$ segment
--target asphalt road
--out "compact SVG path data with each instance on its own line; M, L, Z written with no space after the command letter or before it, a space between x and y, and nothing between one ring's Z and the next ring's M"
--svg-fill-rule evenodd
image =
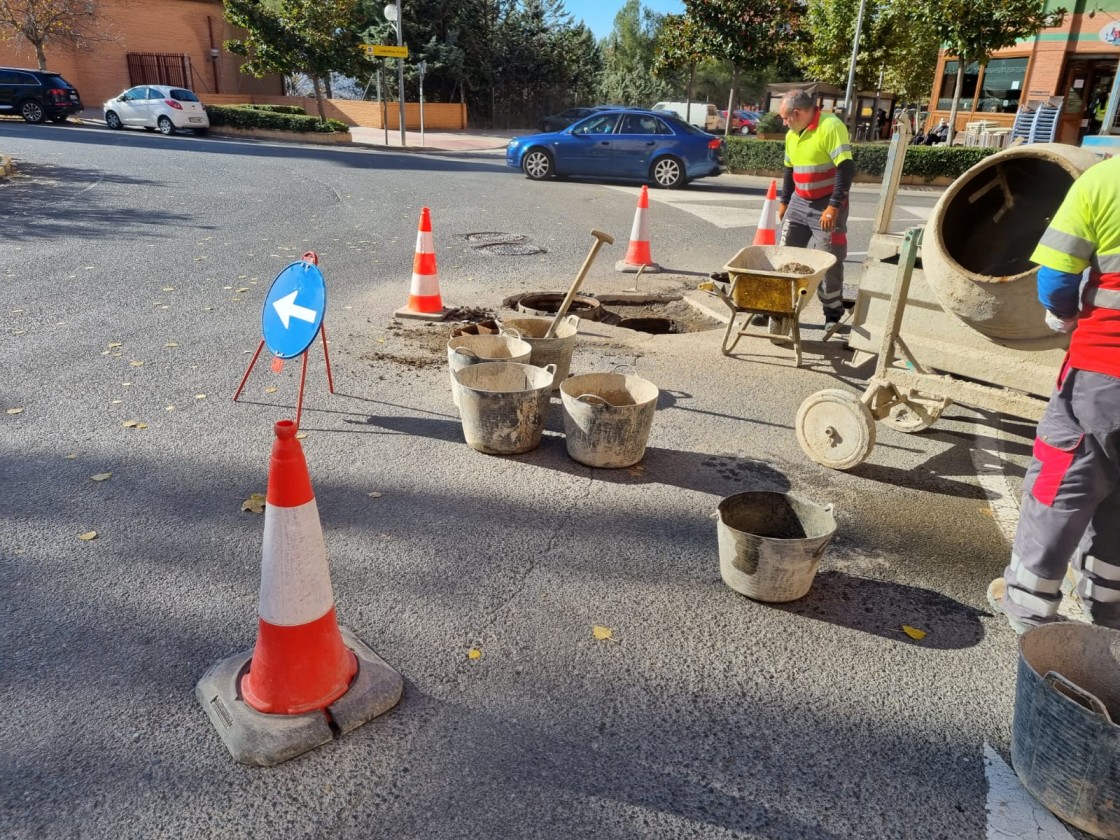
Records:
M1014 488L1031 430L955 408L930 432L908 437L882 427L872 460L847 473L825 471L802 456L791 426L801 400L826 386L860 390L868 370L852 370L841 342L821 343L810 325L803 369L766 341L739 358L723 358L716 331L652 337L604 325L585 325L572 367L577 373L630 363L663 390L645 458L638 469L591 470L566 457L559 402L554 401L541 448L520 457L487 457L466 447L448 389L445 325L392 324L391 313L406 301L419 207L431 206L444 302L498 312L508 294L565 288L584 258L593 226L618 237L591 270L587 291L622 291L634 278L612 271L631 230L633 186L527 181L496 156L343 150L0 122L0 147L16 156L19 176L0 186L0 349L4 362L0 448L3 620L0 679L0 837L164 838L985 838L988 828L985 744L1008 760L1016 638L984 605L984 591L1009 551L976 473L974 449L996 449ZM312 346L302 426L342 622L405 676L405 695L396 709L337 741L271 770L234 764L192 695L195 682L212 663L254 644L263 519L240 506L265 486L273 422L294 415L299 365L254 371L241 403L230 401L259 338L260 309L271 278L309 248L319 253L329 288L327 322L336 394L328 394L318 344ZM721 583L713 512L722 497L749 489L789 491L835 507L839 529L808 597L783 606L751 602ZM765 182L725 176L678 193L653 193L653 256L670 271L640 279L641 289L689 289L749 241ZM514 258L476 251L468 234L515 233L542 252ZM897 226L918 224L937 194L907 193ZM874 189L856 192L853 217L873 217ZM868 221L854 222L852 251L866 249ZM594 639L593 626L610 627L613 639Z

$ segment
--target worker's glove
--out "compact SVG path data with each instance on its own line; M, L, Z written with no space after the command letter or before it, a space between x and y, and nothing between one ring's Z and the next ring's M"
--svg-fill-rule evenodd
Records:
M780 223L783 219L788 207L788 203L780 203L778 210L778 220Z
M836 224L836 220L839 214L839 208L830 205L821 213L820 224L821 230L825 232L830 232L834 230Z
M1072 332L1076 326L1078 319L1076 316L1069 318L1062 318L1047 309L1045 316L1045 322L1049 329L1055 332L1064 334Z

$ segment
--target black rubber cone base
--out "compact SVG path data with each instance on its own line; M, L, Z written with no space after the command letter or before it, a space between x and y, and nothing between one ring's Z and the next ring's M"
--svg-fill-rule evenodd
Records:
M662 272L662 268L659 264L653 263L642 264L629 263L624 259L616 262L615 269L617 272L628 273L637 273L640 271L645 274Z
M445 307L438 313L428 313L415 311L410 309L407 306L394 311L394 317L410 319L436 321L442 321L446 316L449 310Z
M206 672L196 686L196 696L233 758L242 763L261 766L276 765L317 747L353 730L394 707L400 699L403 689L403 678L358 638L343 628L341 634L345 644L358 660L358 670L347 692L326 709L295 715L275 715L258 712L243 701L239 689L242 676L247 673L252 651L243 652L220 661Z

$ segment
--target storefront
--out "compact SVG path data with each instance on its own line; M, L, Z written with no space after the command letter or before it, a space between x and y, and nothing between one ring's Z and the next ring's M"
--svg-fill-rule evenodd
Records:
M975 63L966 66L956 122L957 132L981 122L1010 129L1020 107L1054 106L1061 110L1055 140L1078 145L1086 135L1099 133L1120 62L1120 0L1077 0L1060 27L1045 30L1029 40L995 53L984 68ZM949 117L960 62L943 52L938 58L927 128ZM1116 117L1110 131L1120 135L1120 117Z

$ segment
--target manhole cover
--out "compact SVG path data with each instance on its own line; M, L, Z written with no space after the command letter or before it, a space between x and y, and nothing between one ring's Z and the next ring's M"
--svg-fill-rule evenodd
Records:
M523 244L516 244L496 243L494 244L485 244L473 246L475 250L488 254L517 256L520 255L533 255L547 252L544 249L536 246Z
M493 244L507 244L520 243L525 241L526 237L523 235L499 232L478 232L474 233L465 234L464 237L468 242L478 245Z

